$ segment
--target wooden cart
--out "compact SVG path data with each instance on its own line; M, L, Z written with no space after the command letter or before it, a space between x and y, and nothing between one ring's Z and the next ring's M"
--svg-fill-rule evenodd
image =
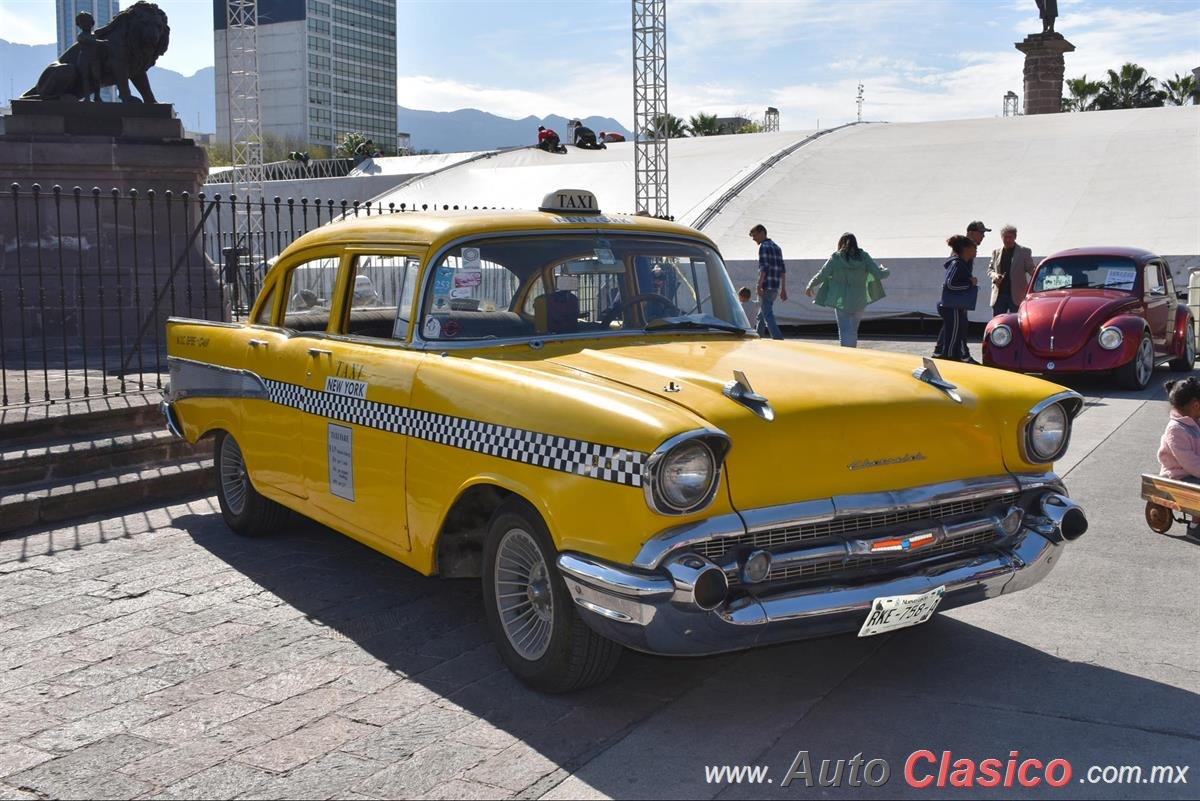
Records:
M1176 521L1190 526L1200 522L1200 485L1150 474L1142 474L1142 496L1147 502L1145 514L1149 528L1158 533L1167 533Z

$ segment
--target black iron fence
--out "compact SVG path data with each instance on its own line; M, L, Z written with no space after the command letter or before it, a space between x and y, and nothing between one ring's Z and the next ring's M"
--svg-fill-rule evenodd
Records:
M259 197L85 189L13 185L0 195L0 407L42 404L162 389L166 357L165 322L169 315L234 321L245 315L275 257L301 235L329 222L347 217L480 207L474 206L384 204L341 199Z

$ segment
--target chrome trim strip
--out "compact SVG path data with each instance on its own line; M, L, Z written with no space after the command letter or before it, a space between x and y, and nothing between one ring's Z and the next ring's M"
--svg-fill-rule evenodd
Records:
M712 539L745 535L777 528L827 522L837 518L904 511L929 505L977 499L1018 492L1023 488L1015 475L1004 475L959 480L887 492L847 495L743 511L665 530L647 541L632 562L634 566L646 569L658 568L670 552Z
M174 401L192 397L230 397L268 400L268 389L261 377L251 371L227 367L169 355L167 360L170 377L168 400Z
M169 323L192 325L206 327L214 327L236 329L242 329L246 325L239 323L170 316L166 322Z
M558 568L568 577L594 588L620 596L638 599L667 598L675 593L675 583L668 577L660 574L640 574L583 554L571 552L562 552L557 559Z
M185 437L182 431L182 427L177 418L173 405L170 401L165 400L160 403L160 409L165 419L165 423L168 430L171 434L179 438L184 439Z
M1068 450L1073 430L1073 422L1084 406L1084 399L1079 393L1069 390L1048 397L1032 407L1019 424L1019 445L1022 458L1027 462L1033 464L1051 464L1062 457ZM1051 458L1045 459L1035 456L1030 440L1030 425L1038 414L1055 403L1061 403L1067 415L1067 429L1062 446Z
M660 445L647 457L644 468L642 484L647 504L653 512L664 515L681 515L693 513L708 507L712 502L721 484L725 456L729 451L731 443L729 436L719 429L703 428L682 433L672 437ZM691 507L682 509L673 507L664 499L660 499L657 484L659 473L659 463L672 449L693 439L702 439L713 457L715 472L710 486L704 497Z

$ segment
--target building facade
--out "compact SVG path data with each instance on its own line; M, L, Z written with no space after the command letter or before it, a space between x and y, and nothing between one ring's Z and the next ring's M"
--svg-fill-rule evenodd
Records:
M56 0L56 25L58 54L62 53L77 41L78 30L75 24L75 18L81 12L87 11L92 14L97 29L111 21L119 11L119 0ZM117 96L114 87L107 87L101 91L101 97L108 102L114 102Z
M269 151L272 138L279 140L283 150L306 149L315 157L331 155L347 132L362 133L387 155L397 152L396 56L396 4L390 0L258 0L259 99L261 128ZM229 143L225 1L214 0L214 35L216 80L217 142Z

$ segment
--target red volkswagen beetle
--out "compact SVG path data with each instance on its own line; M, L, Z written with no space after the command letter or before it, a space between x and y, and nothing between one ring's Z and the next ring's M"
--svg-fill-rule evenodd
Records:
M986 327L983 345L983 364L1021 372L1052 374L1094 372L1112 372L1121 385L1134 390L1146 387L1157 364L1169 360L1172 370L1189 371L1195 361L1195 341L1192 317L1186 305L1179 301L1166 260L1148 251L1131 248L1083 248L1059 252L1044 259L1036 269L1029 292L1016 313L997 316Z

